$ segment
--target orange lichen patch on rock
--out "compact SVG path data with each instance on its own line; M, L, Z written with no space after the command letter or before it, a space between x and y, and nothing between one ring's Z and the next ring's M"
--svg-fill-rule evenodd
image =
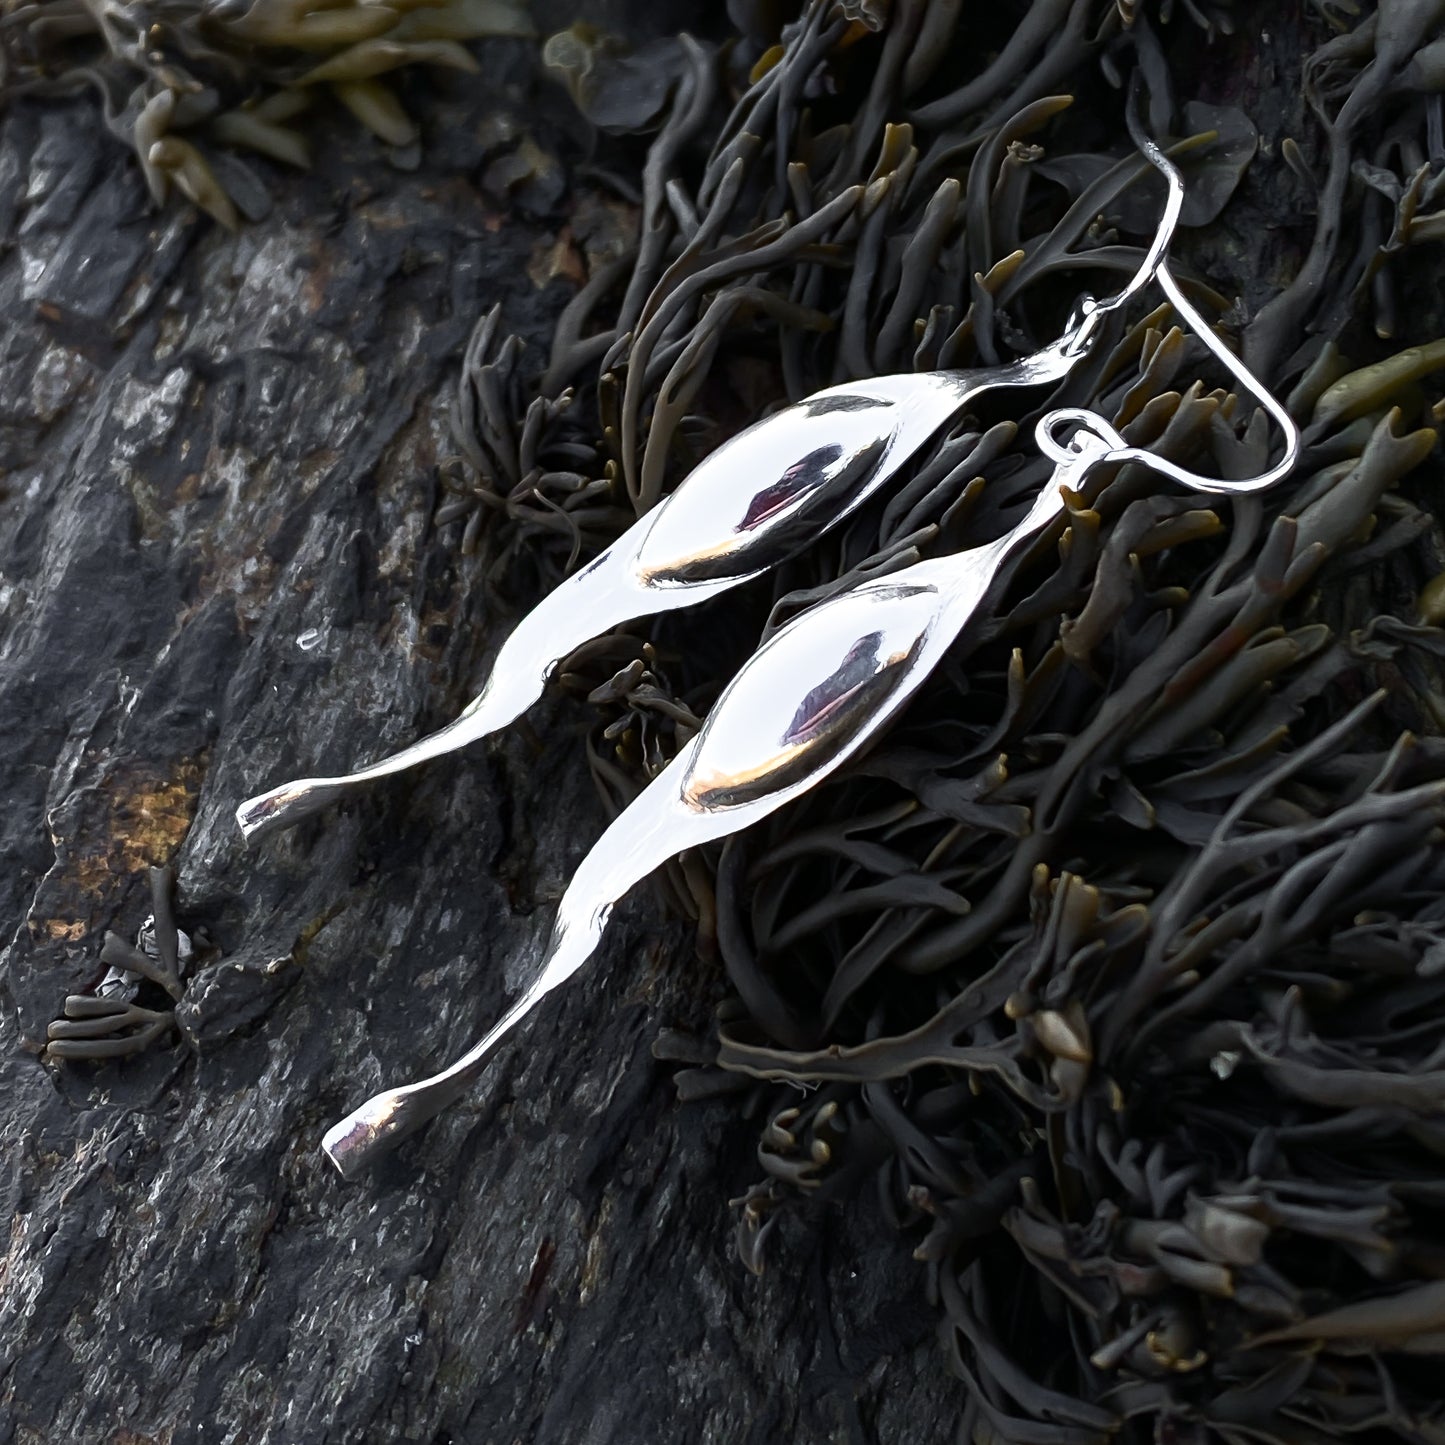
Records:
M88 791L73 808L61 808L50 820L57 860L40 892L28 923L32 938L75 942L96 927L116 880L128 878L172 859L190 826L204 769L203 758L183 759L167 777L138 768L117 767L98 788Z
M324 248L312 248L308 257L308 263L301 272L302 278L298 293L306 314L313 315L320 311L325 304L334 269L330 261L328 253Z
M430 607L420 615L416 630L416 638L412 650L414 655L431 663L440 664L443 660L447 644L456 625L455 611Z
M67 922L59 919L50 919L41 924L35 925L46 937L52 940L73 942L82 939L88 931L87 925L78 921Z
M580 285L587 280L587 268L573 240L570 228L565 226L554 240L541 239L534 248L527 267L528 276L537 288L541 289L559 276Z
M138 777L132 789L111 793L111 856L126 873L166 862L174 855L190 826L204 769L199 759L183 761L173 775L164 779Z

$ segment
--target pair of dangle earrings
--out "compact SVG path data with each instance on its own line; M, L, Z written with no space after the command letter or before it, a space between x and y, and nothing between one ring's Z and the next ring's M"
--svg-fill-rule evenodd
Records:
M890 376L828 388L752 426L708 456L670 496L527 614L503 645L483 690L453 723L393 755L348 776L295 780L244 802L236 816L249 841L289 826L366 784L459 749L507 725L536 701L561 660L583 643L617 625L700 602L757 577L799 552L885 486L927 442L985 391L1061 381L1090 350L1106 318L1156 282L1182 320L1279 425L1286 441L1280 461L1256 477L1232 481L1201 476L1126 442L1100 415L1078 407L1049 412L1036 424L1036 442L1055 467L1030 510L1000 539L866 581L799 613L760 647L721 693L698 733L608 828L579 866L561 902L540 974L500 1021L457 1062L432 1077L375 1095L325 1134L322 1148L349 1179L453 1102L480 1076L503 1041L594 953L614 905L629 889L676 854L739 832L814 787L865 749L918 691L1014 556L1067 511L1067 499L1095 470L1132 461L1191 491L1238 494L1264 489L1289 473L1299 450L1299 432L1284 409L1225 347L1184 295L1166 260L1185 194L1179 172L1152 141L1136 132L1135 141L1168 185L1160 227L1136 274L1107 300L1083 297L1060 339L1031 356L989 369Z

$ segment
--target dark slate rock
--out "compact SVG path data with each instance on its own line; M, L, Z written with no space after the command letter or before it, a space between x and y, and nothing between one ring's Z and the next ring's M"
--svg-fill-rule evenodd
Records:
M856 1440L875 1409L898 1445L950 1436L960 1402L938 1366L917 1265L866 1210L784 1238L777 1267L757 1281L734 1260L728 1201L754 1179L751 1136L730 1105L680 1107L650 1045L662 1027L701 1028L721 987L645 899L623 908L603 954L496 1064L483 1088L358 1186L343 1186L317 1148L323 1128L377 1087L437 1066L470 1042L532 975L562 882L603 821L576 741L581 715L560 700L538 709L540 751L520 734L409 778L250 853L231 817L238 800L284 777L373 757L440 723L473 693L508 618L486 602L473 566L448 556L429 525L455 361L477 315L500 300L513 327L541 339L559 298L528 280L526 263L544 228L503 213L478 189L483 148L453 142L409 175L339 121L304 178L262 165L275 207L234 237L183 209L149 213L132 163L83 103L14 109L0 130L0 746L0 1191L11 1221L0 1261L0 1442L591 1442ZM166 1046L122 1063L45 1066L38 1053L65 994L94 985L105 930L132 937L148 907L147 865L175 861L180 922L212 938ZM440 135L480 135L491 105L524 102L517 47L494 47L495 84L448 92L427 122Z

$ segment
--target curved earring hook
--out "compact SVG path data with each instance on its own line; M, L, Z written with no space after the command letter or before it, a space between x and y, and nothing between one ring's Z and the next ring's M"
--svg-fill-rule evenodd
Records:
M1251 493L1266 489L1289 473L1297 461L1301 445L1299 429L1284 407L1249 370L1242 360L1226 347L1213 329L1187 299L1167 263L1162 262L1156 273L1161 289L1179 314L1220 363L1262 406L1280 428L1285 438L1285 449L1280 461L1255 477L1236 480L1208 477L1178 466L1141 448L1126 447L1109 459L1115 461L1136 461L1156 472L1192 490L1214 493Z
M1122 308L1147 287L1166 263L1166 257L1181 216L1185 193L1182 175L1156 144L1141 132L1133 137L1146 157L1161 173L1166 183L1166 199L1155 234L1138 268L1123 288L1103 302L1086 295L1079 304L1081 320L1069 343L1080 352L1089 346L1105 317Z
M1264 490L1288 474L1296 463L1301 445L1300 430L1283 406L1228 347L1184 294L1164 255L1182 204L1183 182L1179 171L1141 127L1133 106L1139 87L1135 84L1126 115L1132 140L1164 177L1169 188L1164 226L1149 252L1152 270L1141 269L1121 294L1105 305L1121 304L1155 278L1176 312L1225 369L1262 405L1284 433L1285 449L1280 461L1255 477L1236 480L1208 477L1177 465L1142 448L1130 446L1111 428L1106 428L1119 443L1096 458L1095 465L1134 462L1189 489L1212 494L1251 493ZM1034 432L1040 449L1058 465L1070 454L1067 445L1056 440L1054 432L1061 424L1088 425L1101 432L1097 415L1079 408L1064 408L1049 413L1039 420Z

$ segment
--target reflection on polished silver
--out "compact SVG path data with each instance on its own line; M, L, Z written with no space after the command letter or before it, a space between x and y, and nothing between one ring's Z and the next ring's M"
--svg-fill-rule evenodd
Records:
M888 481L925 443L984 391L1059 381L1087 353L1106 315L1122 307L1152 280L1175 228L1183 200L1182 179L1151 143L1145 152L1169 183L1158 233L1138 270L1123 289L1105 301L1084 297L1059 341L1028 357L989 369L897 375L828 388L752 426L708 456L673 493L594 560L559 586L523 619L502 647L482 691L451 724L388 757L349 775L293 780L245 801L236 818L248 841L291 826L355 788L459 749L504 727L537 700L558 662L582 643L624 622L695 604L749 580L785 561L852 512Z

